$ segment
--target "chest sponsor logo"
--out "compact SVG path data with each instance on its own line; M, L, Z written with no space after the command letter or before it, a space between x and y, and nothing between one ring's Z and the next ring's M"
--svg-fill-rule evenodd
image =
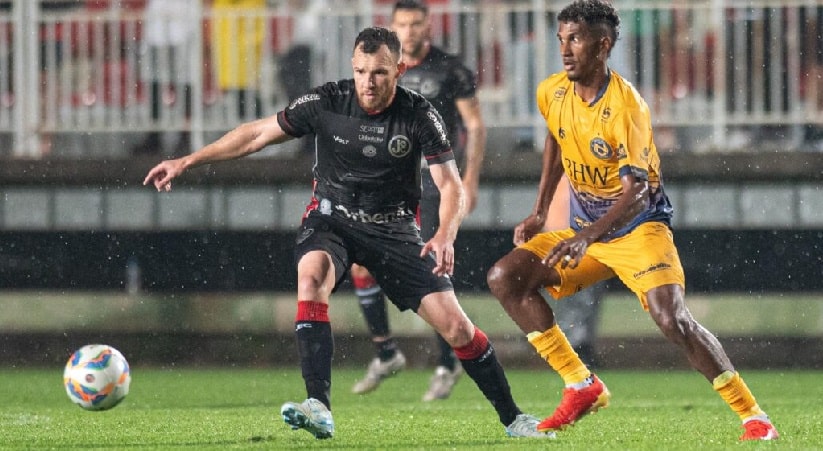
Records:
M566 170L566 174L570 180L581 183L598 185L601 186L606 186L608 180L610 175L610 168L607 166L591 166L566 158L564 163Z
M384 136L386 128L385 126L373 125L360 125L359 129L358 140L362 142L367 142L374 143L378 144L384 142Z
M370 133L381 134L385 133L385 126L373 125L360 125L359 131L362 133Z
M411 150L411 144L409 140L406 136L398 135L391 138L389 142L388 147L389 152L392 156L396 158L400 158L405 156L409 154Z
M358 136L358 140L362 142L381 143L385 140L384 139L383 136L377 136L365 134L359 134Z
M366 145L362 150L362 154L367 157L372 158L370 157L375 157L377 154L377 150L375 146L371 145Z
M345 217L356 222L379 224L384 224L407 218L414 216L414 213L409 209L404 207L398 206L396 210L379 213L368 213L361 209L354 211L349 209L342 205L334 205L335 210Z
M606 141L599 137L591 140L590 145L590 150L594 156L602 160L610 160L613 154L613 150Z

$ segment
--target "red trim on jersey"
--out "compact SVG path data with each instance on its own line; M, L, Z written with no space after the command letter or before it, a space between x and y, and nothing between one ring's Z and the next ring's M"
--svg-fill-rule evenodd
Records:
M443 158L444 156L448 156L448 154L453 154L453 152L451 148L448 149L438 154L434 155L424 155L424 157L427 162L433 160L437 160ZM452 159L454 159L454 156L452 156ZM447 161L449 160L444 160Z
M311 202L307 205L301 220L305 220L310 212L317 209L319 206L319 201L313 194L310 201ZM317 184L317 180L314 180L312 184L312 193L314 193Z
M476 327L475 328L475 332L471 342L464 346L453 348L458 359L463 360L473 360L483 355L489 349L489 342L487 337L483 331Z
M297 311L295 319L295 322L309 321L316 322L330 322L328 315L328 305L329 304L315 301L299 300L297 306Z

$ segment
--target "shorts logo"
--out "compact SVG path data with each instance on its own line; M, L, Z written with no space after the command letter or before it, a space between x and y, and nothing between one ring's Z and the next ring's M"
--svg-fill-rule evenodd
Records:
M312 228L307 228L302 230L300 234L297 238L296 240L296 244L301 244L314 233L314 229Z
M612 157L613 153L612 149L606 141L601 138L594 138L590 143L590 149L594 156L602 160L608 160Z
M362 154L365 156L370 158L376 156L377 152L377 149L372 145L366 145L362 150Z
M658 263L654 264L645 269L633 274L633 278L638 279L655 271L670 269L671 265L667 263L663 262Z
M400 158L408 155L411 150L411 144L408 138L402 135L398 135L391 138L389 142L388 147L389 152L392 156L396 158Z

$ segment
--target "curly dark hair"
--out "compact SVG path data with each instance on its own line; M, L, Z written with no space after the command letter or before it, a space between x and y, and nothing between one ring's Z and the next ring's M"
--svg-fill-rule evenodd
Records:
M557 18L558 22L584 23L591 28L599 28L612 39L613 44L617 41L619 34L620 19L616 10L611 3L605 0L575 0L574 2L562 9Z
M362 43L362 52L369 54L376 53L381 46L385 44L393 55L400 55L401 44L396 33L383 27L370 27L362 30L356 38L353 50L356 50Z

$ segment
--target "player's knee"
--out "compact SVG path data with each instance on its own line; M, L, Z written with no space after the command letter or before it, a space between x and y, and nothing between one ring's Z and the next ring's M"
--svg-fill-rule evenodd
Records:
M507 267L499 262L498 262L488 270L486 279L489 287L493 294L497 295L505 293L508 287L509 276Z
M321 291L323 283L323 280L315 274L302 274L298 276L297 285L299 293L317 293Z
M675 311L662 311L658 312L654 315L654 319L660 330L668 337L673 340L678 341L690 335L696 329L696 324L691 314L687 311L679 309Z
M452 348L464 346L472 341L473 335L471 332L473 329L471 322L464 318L455 317L448 322L445 327L438 331L441 336Z

